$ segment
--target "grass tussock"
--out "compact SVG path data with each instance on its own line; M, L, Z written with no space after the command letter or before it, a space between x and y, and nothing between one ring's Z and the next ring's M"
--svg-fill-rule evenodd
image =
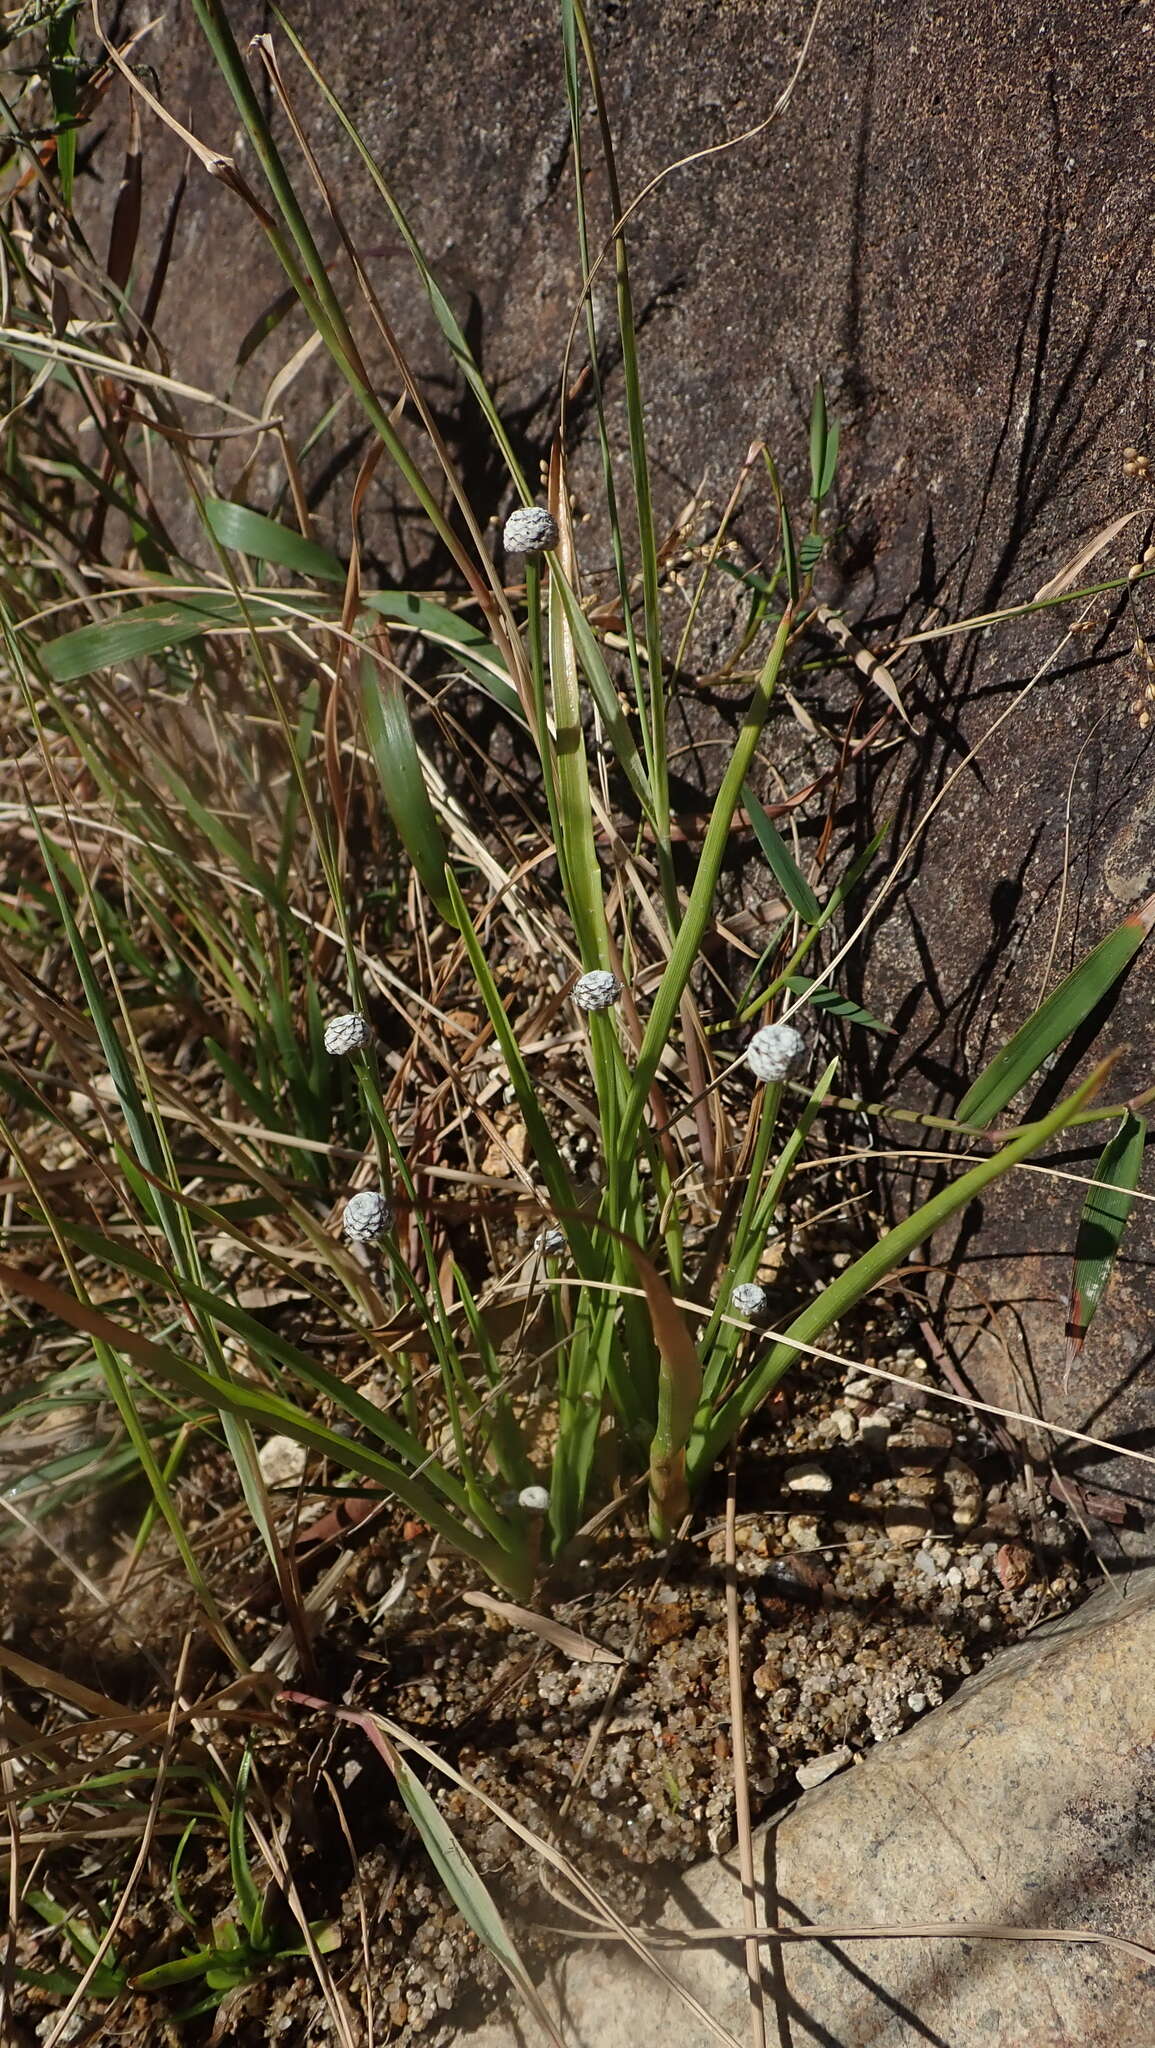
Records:
M281 1960L308 1957L343 2036L357 2038L327 1963L328 1928L302 1905L254 1776L250 1740L272 1725L272 1667L316 1677L314 1626L300 1580L296 1525L310 1503L392 1504L506 1597L544 1606L591 1530L641 1509L664 1545L783 1376L976 1195L1080 1121L1110 1121L1079 1244L1076 1323L1084 1334L1118 1247L1143 1153L1142 1103L1093 1108L1105 1064L1037 1120L1003 1123L1017 1096L1120 978L1151 920L1131 917L1040 1005L955 1107L936 1191L817 1288L776 1294L774 1237L835 1123L839 1034L885 1029L842 990L844 965L912 850L847 829L842 776L854 748L905 745L918 637L885 666L821 596L837 525L838 429L815 382L807 492L793 501L758 443L720 511L700 501L662 532L652 492L624 204L592 41L577 0L559 5L559 78L571 111L583 295L559 378L556 430L532 470L519 456L411 223L289 23L242 53L218 4L193 8L260 165L259 186L182 130L127 51L95 50L70 4L9 18L9 48L28 61L4 107L5 560L0 591L6 772L1 814L3 1441L31 1447L3 1503L12 1558L34 1535L80 1572L62 1530L116 1528L96 1593L156 1689L135 1708L4 1652L8 1677L57 1703L54 1725L9 1724L23 1756L21 1915L57 1936L54 1961L20 1963L19 1983L68 2002L179 1994L203 2014ZM267 382L260 405L235 398L258 342L241 335L229 391L198 391L161 340L168 250L140 244L140 125L174 127L277 255L286 284L258 339ZM438 365L408 360L322 164L334 137L350 143L407 248L445 345ZM302 480L322 422L293 415L291 307L369 435L348 525L333 531ZM375 1723L402 1796L456 1901L523 1991L535 1995L475 1872L456 1858L437 1804ZM389 472L417 508L442 571L434 587L393 588L365 568L373 479ZM504 536L473 508L426 393L449 364L507 473ZM99 260L77 175L77 138L107 92L130 106L130 159ZM707 683L726 714L693 815L675 802L684 696ZM161 1863L181 1927L162 1959L138 1968L123 1920L145 1869ZM582 378L605 491L588 526L574 517L566 397ZM136 1860L83 1908L58 1878L95 1828ZM236 1597L238 1555L272 1582L290 1659L268 1659ZM191 1843L224 1874L236 1908L208 1937L181 1893ZM763 559L751 562L730 536L756 484L774 517ZM722 607L731 623L725 658L700 671L698 621ZM327 132L306 135L296 104L305 83L327 105ZM270 1440L298 1448L290 1485L271 1477ZM341 259L327 262L309 224L320 204Z

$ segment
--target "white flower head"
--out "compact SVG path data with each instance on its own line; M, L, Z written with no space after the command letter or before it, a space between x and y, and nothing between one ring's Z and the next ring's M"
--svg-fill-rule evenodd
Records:
M748 1282L735 1285L730 1293L730 1306L735 1315L754 1321L758 1320L766 1313L769 1298L766 1289L756 1282Z
M519 507L510 514L505 524L503 535L504 546L507 553L535 554L556 547L559 536L557 523L548 511L539 507Z
M783 1082L802 1061L806 1050L804 1038L791 1026L786 1024L771 1024L760 1029L751 1040L744 1053L745 1062L759 1081L772 1084Z
M573 998L580 1008L587 1012L601 1011L609 1007L619 999L623 986L614 973L604 970L592 970L581 975L573 989Z
M346 1204L343 1213L343 1231L348 1241L356 1243L368 1243L376 1241L391 1228L393 1221L393 1210L387 1198L380 1191L364 1190L353 1195Z
M535 1238L533 1249L537 1252L546 1256L558 1256L567 1250L567 1239L564 1231L556 1225L551 1225L542 1229Z
M359 1013L346 1013L331 1018L326 1024L324 1030L324 1045L327 1052L334 1056L342 1056L362 1049L370 1042L372 1035L368 1021Z
M549 1491L541 1485L531 1485L521 1489L517 1497L519 1507L528 1513L541 1514L548 1512L550 1501Z

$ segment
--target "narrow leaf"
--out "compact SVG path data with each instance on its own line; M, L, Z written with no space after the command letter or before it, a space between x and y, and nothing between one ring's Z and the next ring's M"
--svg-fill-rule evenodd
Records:
M892 1029L849 998L822 984L818 984L806 976L796 974L785 977L784 986L793 993L802 996L815 1007L846 1021L886 1034L892 1034Z
M376 592L363 595L363 605L389 620L411 628L430 644L445 647L468 673L477 680L503 709L524 724L524 712L502 655L486 633L445 604L405 592Z
M224 547L288 569L298 575L313 576L326 581L344 582L346 569L336 556L279 522L230 500L211 498L203 503L206 522L215 539Z
M813 615L832 638L851 656L854 666L880 690L907 724L911 723L896 683L890 671L852 632L840 614L824 604L816 604Z
M565 1625L549 1617L481 1591L469 1591L462 1594L463 1603L492 1614L514 1627L535 1635L575 1661L597 1664L621 1665L624 1660L620 1653L604 1648Z
M230 1874L236 1903L250 1941L259 1946L264 1934L264 1904L253 1878L246 1842L246 1815L248 1786L252 1765L252 1751L246 1747L239 1766L234 1796L230 1811L228 1831Z
M165 651L204 633L229 627L240 628L250 622L261 625L283 618L283 603L251 594L244 601L248 619L231 592L205 590L196 596L137 607L113 619L94 622L50 641L40 649L40 658L50 679L62 683L77 680L98 670ZM295 610L311 609L306 599L294 598Z
M1096 946L1020 1028L967 1090L956 1113L959 1121L985 1129L1041 1067L1044 1061L1078 1029L1119 979L1155 923L1155 895Z
M400 681L390 670L380 668L367 654L361 657L361 692L367 732L384 799L393 822L420 879L443 921L453 927L457 919L444 882L448 850L427 788L411 720Z
M741 795L744 809L774 877L790 905L807 925L816 925L821 916L821 908L811 888L795 862L786 844L748 784L743 784Z
M1102 1062L1073 1093L1039 1121L1024 1127L1009 1143L959 1176L889 1231L815 1296L782 1334L798 1343L799 1351L789 1342L775 1341L744 1382L725 1400L701 1420L690 1442L687 1461L691 1488L700 1484L714 1461L808 1346L818 1344L824 1334L939 1228L990 1185L1071 1124L1099 1090L1113 1063Z
M375 1717L365 1714L357 1717L394 1775L400 1795L428 1853L451 1898L477 1936L493 1954L556 2048L565 2046L507 1930L493 1898L477 1870L457 1840L432 1796L392 1743Z
M810 434L811 500L818 508L829 494L836 468L839 436L838 422L831 423L827 411L823 384L821 378L816 383L811 415Z
M1085 1341L1087 1331L1106 1290L1133 1203L1133 1194L1140 1173L1147 1127L1146 1120L1128 1111L1120 1126L1105 1145L1095 1169L1094 1185L1088 1189L1079 1224L1067 1327L1066 1370L1068 1374Z

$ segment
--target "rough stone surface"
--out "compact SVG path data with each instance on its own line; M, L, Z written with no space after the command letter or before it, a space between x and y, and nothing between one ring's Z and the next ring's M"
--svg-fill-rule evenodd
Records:
M791 494L805 493L805 411L818 372L843 430L836 562L827 593L876 649L901 632L1032 596L1087 537L1126 510L1139 517L1099 568L1123 569L1149 539L1151 484L1122 472L1123 448L1146 445L1152 410L1150 158L1154 20L1149 0L1016 0L978 16L963 0L828 0L791 108L777 127L667 178L634 218L632 247L658 511L669 520L702 481L722 501L755 434L766 433ZM1118 596L1097 601L1089 634L1064 651L972 763L959 765L1060 640L1051 616L993 635L932 642L897 668L918 735L880 774L863 765L840 820L846 838L866 839L871 817L894 812L893 850L936 797L937 820L850 972L851 990L898 1025L894 1039L851 1045L853 1079L949 1112L966 1082L1068 967L1155 887L1153 729L1139 724L1146 673L1131 644L1155 614L1143 588L1133 613ZM559 365L579 280L557 17L551 0L504 11L422 0L299 0L293 19L385 167L472 338L533 479L555 424ZM996 1321L965 1358L986 1393L1110 1435L1148 1427L1150 1207L1135 1216L1129 1257L1065 1394L1062 1332L1079 1187L1020 1176L941 1243L961 1320L993 1302ZM596 0L589 9L628 196L673 160L753 126L768 112L800 49L807 9L723 0ZM158 323L183 377L219 389L247 327L280 291L280 277L238 200L194 170ZM458 387L384 209L286 51L288 80L402 341L428 369L439 417L482 518L501 519L510 496ZM166 103L257 177L187 1L175 0L139 54L156 66ZM440 565L382 464L365 504L366 564L435 580ZM341 538L366 435L347 407L304 466L321 522ZM1141 955L1106 1023L1103 1045L1130 1047L1112 1086L1119 1095L1150 1081L1151 963ZM181 156L149 126L143 247L155 245ZM253 404L304 328L296 314L240 376L238 398ZM572 412L578 511L597 505L596 459L580 401ZM283 400L312 418L336 382L315 359ZM756 560L771 542L770 508L753 494L735 527ZM266 504L283 480L268 436L249 479L252 503ZM238 37L268 24L255 0L229 0ZM111 147L100 155L108 195L118 167ZM621 395L612 352L606 367L611 406ZM1139 1467L1129 1467L1129 1491L1153 1491ZM1085 1172L1098 1142L1068 1162Z
M756 1838L760 1920L776 1925L913 1925L948 1921L1105 1932L1147 1944L1155 1940L1155 1771L1150 1681L1155 1645L1155 1570L1097 1594L1083 1609L1000 1657L917 1727L875 1749L861 1766L806 1795L781 1823ZM1155 2035L1155 1958L1098 1945L937 1938L794 1944L767 1953L768 2040L838 2048L1068 2048L1148 2048ZM640 2042L704 2048L719 2038L626 1952L578 1948L562 1961L544 1986L569 2048L634 2048ZM740 1944L661 1953L668 1968L737 2042L749 2039L748 1995ZM741 1925L741 1888L733 1858L701 1868L674 1887L663 1924L678 1929ZM463 2038L460 2048L538 2048L536 2030L492 2025Z

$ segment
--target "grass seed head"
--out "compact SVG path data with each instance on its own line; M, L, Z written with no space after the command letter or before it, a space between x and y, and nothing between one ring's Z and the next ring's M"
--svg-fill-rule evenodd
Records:
M510 514L505 524L503 535L504 546L507 553L534 554L556 547L559 536L558 524L547 510L537 507L519 507Z
M345 1205L343 1216L343 1232L350 1242L369 1243L377 1240L391 1228L393 1220L393 1209L386 1197L378 1191L366 1190L353 1195Z
M771 1084L783 1082L801 1063L805 1055L805 1040L791 1025L773 1024L764 1027L756 1033L745 1050L745 1062L759 1081Z
M608 1008L619 999L623 986L613 973L605 970L592 970L581 975L573 988L573 998L580 1008L587 1012L599 1011Z
M370 1041L372 1033L367 1020L358 1013L346 1013L331 1018L326 1024L324 1030L324 1045L327 1052L335 1056L341 1056L363 1049Z
M766 1289L756 1282L738 1283L732 1290L730 1296L730 1307L734 1314L753 1321L761 1319L768 1307L768 1297Z
M534 1250L546 1256L556 1256L564 1253L567 1247L567 1241L564 1231L555 1224L541 1229L534 1241Z

